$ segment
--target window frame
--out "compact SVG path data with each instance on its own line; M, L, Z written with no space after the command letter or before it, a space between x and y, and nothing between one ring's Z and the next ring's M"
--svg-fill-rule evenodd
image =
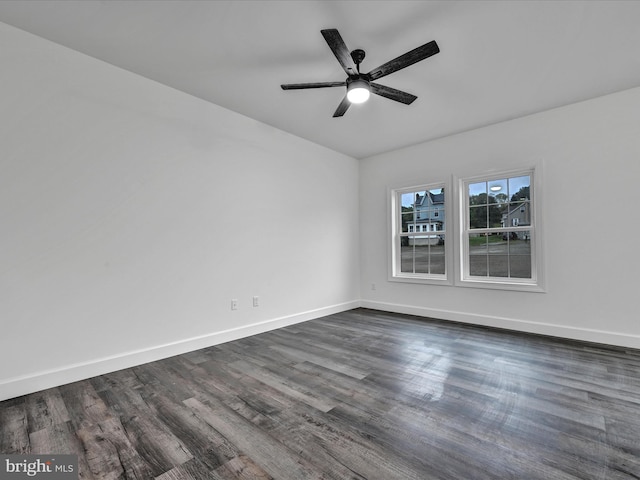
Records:
M540 292L545 292L544 278L542 225L540 221L542 190L539 165L515 170L494 171L489 174L478 175L462 178L457 181L458 195L458 225L459 235L456 235L456 247L458 266L456 270L456 285L468 287ZM524 226L517 226L507 225L503 227L470 228L469 184L502 180L522 176L530 176L530 197L529 201L530 217L530 225ZM498 233L505 233L515 231L528 231L531 251L531 278L476 276L470 275L470 250L469 239L471 234Z
M426 183L412 186L388 189L388 202L390 211L388 216L389 222L390 242L388 260L388 280L394 282L442 285L452 285L454 268L453 258L454 246L454 236L452 227L455 223L452 216L453 211L452 204L452 190L450 181L440 181L432 183ZM444 215L445 221L444 230L437 230L433 232L438 235L440 231L445 236L444 251L444 257L445 267L444 274L416 273L401 272L401 237L418 236L424 232L402 232L402 202L401 198L403 194L421 192L444 188ZM431 228L429 225L429 230L423 233L432 233Z

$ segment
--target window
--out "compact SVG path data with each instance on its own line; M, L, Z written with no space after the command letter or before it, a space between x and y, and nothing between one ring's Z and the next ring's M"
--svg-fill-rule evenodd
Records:
M467 179L461 181L461 263L461 283L468 282L502 288L506 286L525 289L539 286L538 250L534 210L534 170L526 170L496 176Z
M390 272L390 279L401 281L435 283L447 280L447 257L446 253L448 242L445 220L445 184L433 184L395 190L391 191L392 215L392 250Z

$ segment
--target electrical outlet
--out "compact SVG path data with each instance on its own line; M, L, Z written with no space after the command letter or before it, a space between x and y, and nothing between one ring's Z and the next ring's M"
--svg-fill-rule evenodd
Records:
M253 307L259 307L259 297L257 296L253 296Z
M375 283L371 283L371 290L375 291L376 289L376 285Z
M237 310L238 308L238 300L236 299L232 299L231 302L231 310Z

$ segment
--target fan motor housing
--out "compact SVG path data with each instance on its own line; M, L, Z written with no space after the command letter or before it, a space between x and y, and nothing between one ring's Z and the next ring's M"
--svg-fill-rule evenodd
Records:
M347 89L349 89L350 85L356 82L362 85L366 83L366 87L370 89L370 81L367 79L366 75L356 75L348 77L346 81Z
M361 65L360 64L364 59L366 55L364 50L360 49L356 49L351 52L350 53L352 59L357 66Z

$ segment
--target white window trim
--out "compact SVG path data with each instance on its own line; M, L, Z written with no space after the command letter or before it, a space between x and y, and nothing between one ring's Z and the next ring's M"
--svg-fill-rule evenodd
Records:
M540 163L535 166L521 169L497 171L484 174L456 179L455 183L457 188L456 197L457 201L456 210L458 214L457 222L458 230L454 247L456 252L456 271L455 286L537 292L545 292L545 270L543 252L543 225L541 221L542 203L543 198L541 176L542 167ZM532 279L487 277L469 277L468 272L468 262L469 248L467 224L468 226L467 185L478 181L489 181L530 174L531 178L531 203L533 227L510 227L509 230L531 230ZM483 233L485 229L474 229L474 232Z
M440 285L453 285L454 267L454 230L455 220L453 216L453 194L450 180L396 188L388 188L387 203L389 210L387 217L388 221L389 242L388 249L388 281L395 282ZM399 198L403 193L442 188L443 186L445 190L445 204L444 208L445 222L445 274L430 274L396 273L396 268L400 261L400 253L398 235L401 220L398 216L398 204Z

